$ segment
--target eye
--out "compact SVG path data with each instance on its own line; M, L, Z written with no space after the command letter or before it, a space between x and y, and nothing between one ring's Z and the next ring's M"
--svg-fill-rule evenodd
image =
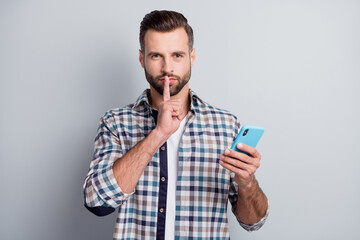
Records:
M158 54L155 54L151 55L151 58L159 58L161 56Z
M175 54L175 56L174 54L175 58L181 58L183 56L180 54Z

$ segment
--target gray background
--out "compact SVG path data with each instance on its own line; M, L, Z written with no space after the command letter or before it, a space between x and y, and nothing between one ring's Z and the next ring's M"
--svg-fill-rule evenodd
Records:
M271 211L268 221L260 231L249 234L240 228L231 214L230 229L232 239L360 239L359 217L360 213L359 137L360 44L360 2L347 0L331 1L192 1L19 1L0 1L0 90L1 118L0 130L1 188L0 239L111 239L115 221L115 214L100 219L83 208L82 184L90 163L98 121L106 110L133 102L147 85L138 60L138 34L140 21L145 14L154 9L170 9L184 12L195 32L195 46L197 53L190 87L209 103L229 110L236 114L242 123L265 126L266 131L257 148L263 156L262 165L257 174L260 184L269 197Z

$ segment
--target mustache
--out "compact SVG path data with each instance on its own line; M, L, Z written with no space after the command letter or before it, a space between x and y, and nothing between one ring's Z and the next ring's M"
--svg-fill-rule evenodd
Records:
M177 78L175 79L180 80L180 76L179 76L172 74L165 74L167 73L160 75L155 77L155 80L159 81L158 80L165 77L166 76L169 78Z

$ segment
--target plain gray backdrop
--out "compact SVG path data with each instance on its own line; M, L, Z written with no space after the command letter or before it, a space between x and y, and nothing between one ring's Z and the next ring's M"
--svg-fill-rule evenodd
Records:
M83 207L82 185L92 157L93 142L100 117L110 108L120 107L132 102L148 86L138 59L138 35L140 22L145 14L155 9L168 9L182 12L188 19L195 32L195 47L197 56L189 86L209 103L234 112L243 124L265 126L265 133L257 148L263 157L257 177L270 202L270 214L266 224L258 232L248 233L241 228L229 210L231 239L270 239L315 240L360 239L359 217L360 213L360 157L360 106L360 2L355 0L243 1L69 1L6 1L0 0L0 93L1 115L0 133L1 186L0 239L62 240L67 239L112 239L116 214L100 218L93 215Z

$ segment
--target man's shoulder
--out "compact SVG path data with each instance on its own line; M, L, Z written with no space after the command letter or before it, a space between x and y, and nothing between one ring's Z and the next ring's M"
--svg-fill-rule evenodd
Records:
M226 136L233 137L240 127L240 123L235 115L229 111L225 109L217 107L199 99L195 108L197 118L198 122L197 127L209 127L210 131L224 131L230 134Z
M103 114L102 119L108 119L112 118L117 119L127 118L135 116L146 116L147 114L147 110L144 108L134 108L134 104L130 104L123 107L119 107L110 109L106 111L104 115Z
M221 108L215 106L197 97L197 104L196 108L195 108L198 113L203 116L210 115L218 116L220 117L232 119L235 121L237 121L237 119L236 115L232 113L228 110Z
M149 109L147 108L145 103L147 102L146 93L146 89L138 98L135 102L122 107L120 107L112 108L106 111L102 118L107 120L112 118L113 119L121 120L122 119L128 119L134 117L144 117L148 116L148 113Z

